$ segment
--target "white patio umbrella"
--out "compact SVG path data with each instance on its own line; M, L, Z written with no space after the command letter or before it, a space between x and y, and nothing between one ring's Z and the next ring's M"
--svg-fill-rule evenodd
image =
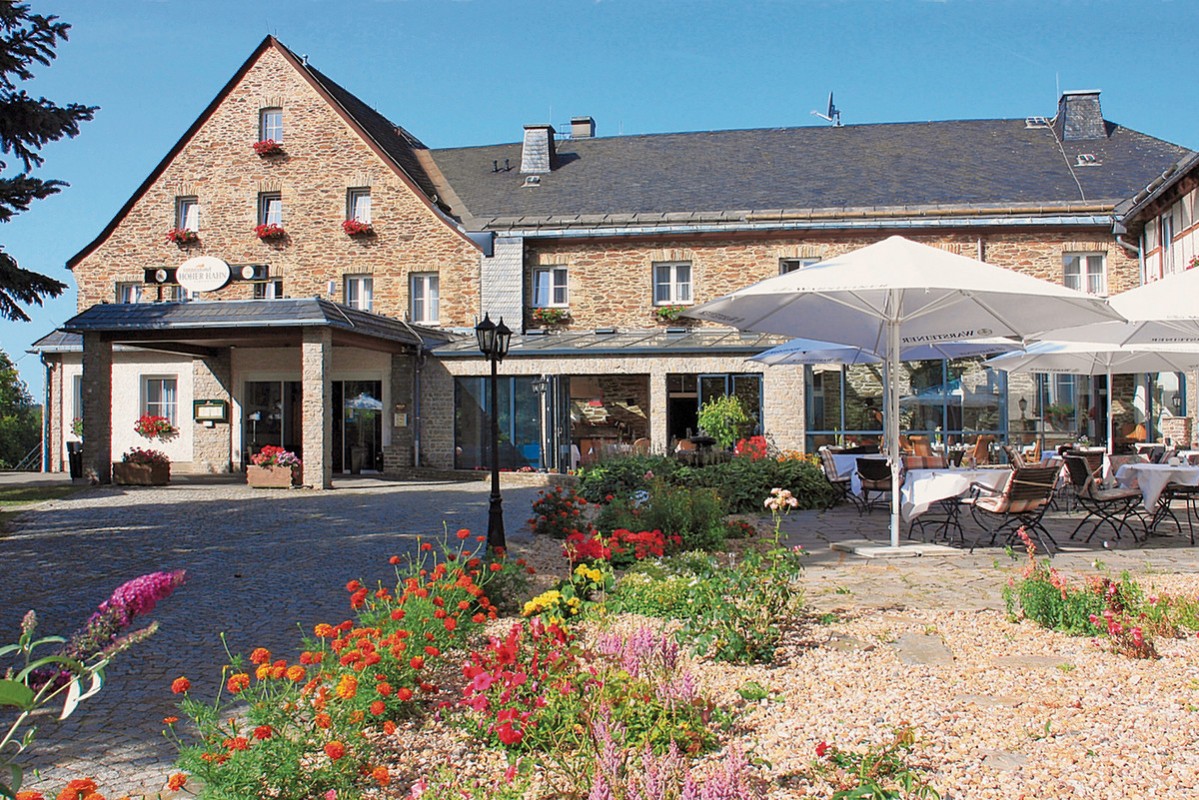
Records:
M896 381L902 346L998 337L1022 337L1045 329L1047 318L1059 327L1120 318L1103 300L1038 279L895 236L880 242L753 285L689 310L685 315L748 330L822 339L864 347L886 358L891 384ZM898 488L898 391L888 392L886 432L894 485ZM899 492L892 492L891 545L899 547Z
M749 360L769 365L804 364L844 364L849 365L882 362L882 357L859 346L838 344L830 342L801 338L797 338L753 356ZM901 348L900 360L904 362L988 355L1022 349L1020 343L1010 339L993 337L975 341L959 341L919 344Z
M1107 452L1111 454L1113 445L1113 417L1110 396L1112 375L1148 372L1181 372L1199 366L1199 344L1122 345L1111 342L1041 341L1030 345L1023 351L1004 354L988 360L987 366L1010 372L1058 373L1088 375L1106 375L1109 397L1107 412ZM1083 327L1102 331L1104 324ZM1122 327L1124 323L1110 323Z
M1108 298L1111 307L1126 319L1126 323L1113 324L1107 323L1047 332L1035 338L1044 340L1128 344L1199 344L1199 280L1199 268L1180 272ZM1054 328L1066 328L1065 324L1057 323Z

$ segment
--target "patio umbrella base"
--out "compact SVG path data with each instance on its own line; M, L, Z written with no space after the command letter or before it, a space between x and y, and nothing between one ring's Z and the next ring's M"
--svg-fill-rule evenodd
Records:
M962 549L941 545L922 543L908 543L895 547L864 539L862 540L849 540L832 543L829 548L834 551L848 553L862 557L874 559L907 558L926 556L935 556L964 555L966 551Z

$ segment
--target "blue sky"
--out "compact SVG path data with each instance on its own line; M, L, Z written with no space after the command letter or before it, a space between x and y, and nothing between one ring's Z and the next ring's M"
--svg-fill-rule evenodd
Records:
M31 94L102 107L77 138L46 147L43 176L66 180L71 186L0 228L0 242L23 266L71 282L64 262L93 239L268 32L433 148L518 141L523 124L550 121L561 128L573 115L595 116L598 135L814 125L832 90L845 124L1054 115L1059 89L1099 89L1106 119L1191 148L1199 148L1199 109L1188 86L1199 65L1194 39L1199 5L1188 0L1122 2L1038 1L820 0L709 2L701 0L547 0L540 2L397 0L101 0L31 0L35 11L57 14L73 25L70 41L27 88ZM74 285L63 297L31 310L32 323L0 323L0 345L16 360L35 398L42 397L43 371L26 347L76 313Z

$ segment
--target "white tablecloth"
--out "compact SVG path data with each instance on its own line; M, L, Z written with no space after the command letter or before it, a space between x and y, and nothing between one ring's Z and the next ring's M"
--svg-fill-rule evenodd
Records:
M1199 487L1199 466L1158 464L1125 464L1119 468L1116 474L1117 481L1122 485L1130 485L1135 479L1142 493L1145 507L1149 509L1153 509L1166 485L1170 482Z
M961 496L967 493L972 483L976 482L997 490L1001 489L1007 481L1011 472L1007 469L914 469L907 472L901 492L901 514L905 520L924 514L937 501Z

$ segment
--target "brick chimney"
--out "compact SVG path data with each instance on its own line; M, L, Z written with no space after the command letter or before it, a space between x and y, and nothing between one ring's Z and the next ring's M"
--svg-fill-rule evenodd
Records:
M551 172L555 156L554 136L556 131L550 124L525 125L520 172L537 174Z
M1102 114L1099 97L1099 90L1064 91L1059 100L1058 111L1053 123L1055 129L1061 141L1078 141L1107 139L1107 129Z
M593 138L595 135L595 122L593 118L589 116L584 116L580 117L573 117L571 120L571 139Z

